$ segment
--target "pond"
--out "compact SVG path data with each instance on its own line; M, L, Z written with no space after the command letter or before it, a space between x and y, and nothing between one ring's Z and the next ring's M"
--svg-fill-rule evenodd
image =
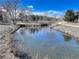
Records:
M22 28L15 33L15 38L19 41L17 43L19 50L26 52L31 56L32 56L32 59L79 59L79 44L77 39L76 41L76 39L72 37L67 38L63 37L66 36L62 34L64 33L48 28L43 28L31 29L33 28L29 29Z

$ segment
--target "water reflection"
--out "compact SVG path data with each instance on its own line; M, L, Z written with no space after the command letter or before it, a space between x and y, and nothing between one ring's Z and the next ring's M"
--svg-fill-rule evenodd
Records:
M43 28L39 29L22 29L18 30L15 34L15 38L19 41L21 42L19 43L18 44L19 49L30 54L32 57L32 59L47 59L45 58L50 59L78 59L79 57L79 52L78 54L79 50L79 46L77 42L76 42L74 38L67 37L68 38L64 39L65 37L63 37L63 33L57 31L47 28Z
M64 40L66 41L70 41L72 38L73 37L69 34L63 34Z

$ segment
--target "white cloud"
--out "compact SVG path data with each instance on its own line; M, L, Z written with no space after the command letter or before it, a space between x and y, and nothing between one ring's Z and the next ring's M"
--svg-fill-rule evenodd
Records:
M33 10L33 6L31 5L26 7L32 8L32 10L34 11L30 12L27 10L26 9L26 14L30 15L28 14L40 15L42 15L45 16L43 15L47 16L51 17L62 18L64 14L64 12L62 11L58 11L52 10L44 11L40 12L42 11L35 11ZM46 15L46 14L47 14L48 15Z
M64 12L59 11L47 10L49 11L37 12L39 11L35 12L37 11L33 12L34 15L43 15L47 14L47 16L52 17L60 18L63 17L64 13Z
M33 9L33 7L34 6L30 5L26 7L31 8Z
M52 10L48 10L48 13L54 12Z
M27 8L32 10L33 12L35 10L33 6L34 5L28 5Z
M63 15L65 13L60 11L49 10L48 13L48 14L55 15Z
M34 11L33 14L36 15L44 15L44 12L42 12Z
M49 16L53 17L51 16L58 18L59 18L63 17L64 13L64 11L58 11L52 10L48 10L48 11Z
M26 7L33 9L31 10L33 10L33 13L35 15L43 15L47 14L47 16L56 17L58 18L64 15L64 12L62 11L57 11L53 10L43 11L42 12L38 11L34 11L35 10L33 6L34 5L30 5Z

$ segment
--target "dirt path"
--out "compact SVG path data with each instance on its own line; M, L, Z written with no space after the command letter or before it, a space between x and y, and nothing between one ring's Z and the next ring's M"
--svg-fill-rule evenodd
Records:
M64 22L59 22L58 25L62 25L66 26L73 27L79 28L79 24L75 24L77 23L73 24L65 23L66 22L62 23Z

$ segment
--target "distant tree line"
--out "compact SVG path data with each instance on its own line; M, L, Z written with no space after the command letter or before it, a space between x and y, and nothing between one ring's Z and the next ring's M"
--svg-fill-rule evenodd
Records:
M54 19L51 17L49 17L41 15L32 15L34 14L30 15L27 15L26 11L25 13L20 12L22 13L18 13L18 14L15 20L14 19L15 23L17 21L25 21L23 22L28 21L26 22L31 21L45 21L43 20L47 21L50 21ZM10 24L11 19L9 19L9 17L7 13L7 12L0 11L0 21L1 23L5 23L5 24L9 22Z
M75 12L72 10L67 10L64 16L64 20L68 22L78 22L79 12Z
M52 20L52 17L50 17L39 15L32 15L34 14L30 15L26 15L23 13L19 13L17 20L20 21L35 21L46 20L50 20L48 21Z
M18 20L23 21L31 21L29 20L34 21L43 20L44 17L39 15L26 15L23 13L19 13L18 18Z

